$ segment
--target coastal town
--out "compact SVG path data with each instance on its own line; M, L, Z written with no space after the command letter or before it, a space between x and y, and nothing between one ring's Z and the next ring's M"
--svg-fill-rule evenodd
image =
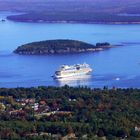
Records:
M26 98L13 98L13 96L0 96L0 109L1 117L8 117L12 119L21 120L26 120L30 117L32 117L38 120L44 117L48 118L55 118L55 116L61 116L59 117L68 116L72 116L73 112L71 111L67 111L61 110L59 102L59 100L48 100L44 99ZM28 133L28 132L25 134L26 138L28 136L42 136L47 135L45 136L50 136L57 139L62 136L59 134L53 134L45 132L42 132L38 133L34 131L35 132ZM76 137L74 133L72 132L62 138L64 140L69 139L67 138L72 138L76 139ZM77 100L75 99L69 99L69 102L74 102Z

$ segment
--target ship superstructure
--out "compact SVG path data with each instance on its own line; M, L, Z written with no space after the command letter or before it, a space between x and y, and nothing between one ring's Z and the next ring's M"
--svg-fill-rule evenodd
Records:
M64 65L60 66L60 68L56 71L55 72L54 76L53 77L57 79L59 79L73 77L84 75L86 75L90 73L91 71L92 73L92 70L88 64L84 63L85 64L80 64L72 65L68 66L70 65Z

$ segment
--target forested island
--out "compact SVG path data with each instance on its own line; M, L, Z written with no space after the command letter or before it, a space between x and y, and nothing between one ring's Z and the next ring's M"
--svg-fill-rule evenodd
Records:
M91 89L87 87L71 87L67 86L61 87L46 87L18 88L10 88L12 89L2 88L0 90L0 139L3 140L69 140L118 140L122 139L129 140L140 140L140 89L120 89L116 88L108 89L106 86L102 89L94 88L96 89Z
M23 45L17 48L14 52L14 53L27 55L44 54L61 54L74 53L87 52L91 52L103 50L111 47L112 46L108 43L107 42L103 43L98 43L95 45L90 44L85 42L74 40L62 39L59 39L55 40L49 40L37 42L34 42Z

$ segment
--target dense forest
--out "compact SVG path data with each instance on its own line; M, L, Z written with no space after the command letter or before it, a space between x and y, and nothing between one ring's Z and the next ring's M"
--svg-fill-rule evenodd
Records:
M102 50L108 48L112 47L111 46L110 44L106 42L104 43L98 43L95 45L94 45L80 41L74 40L62 39L58 39L56 40L51 40L36 42L26 44L21 46L17 48L14 52L18 54L56 54L73 53L86 52L90 52Z
M3 140L7 139L12 140L39 140L76 139L81 140L85 139L90 140L100 140L104 139L111 140L118 140L122 139L131 140L140 140L140 89L119 89L115 88L109 89L106 86L102 89L91 89L87 87L71 87L67 86L61 87L49 87L15 88L13 89L1 88L0 91L0 139Z

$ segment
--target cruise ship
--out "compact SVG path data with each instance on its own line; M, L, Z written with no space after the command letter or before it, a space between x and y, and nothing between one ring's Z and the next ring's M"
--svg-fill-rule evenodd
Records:
M72 65L68 66L70 65L63 65L56 71L55 72L53 76L55 79L70 78L68 77L73 78L74 78L78 76L81 76L86 75L92 72L92 70L88 64L84 63L85 64L80 64Z

